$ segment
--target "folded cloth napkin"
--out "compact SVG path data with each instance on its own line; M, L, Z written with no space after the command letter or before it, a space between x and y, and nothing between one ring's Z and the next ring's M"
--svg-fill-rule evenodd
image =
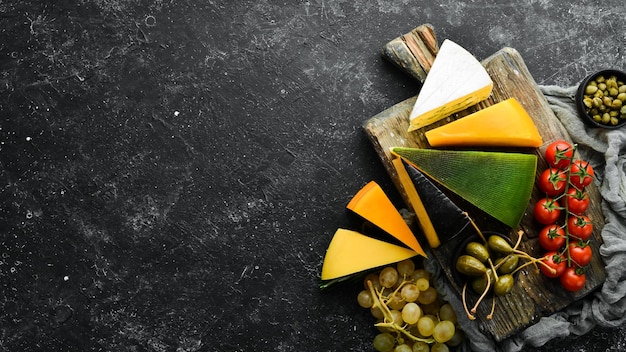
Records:
M600 253L606 265L606 279L601 288L583 299L576 302L565 309L550 316L541 318L538 322L515 335L499 343L482 333L475 324L466 319L460 319L459 323L467 336L466 343L462 346L461 351L495 351L510 352L521 351L525 348L542 346L552 339L585 334L596 326L609 327L617 327L626 322L626 273L623 269L626 265L626 128L612 130L599 128L592 128L583 123L576 111L574 98L577 87L539 86L554 112L578 147L581 157L589 161L594 168L596 177L594 181L602 196L602 208L606 223L601 232L603 243L600 248ZM459 298L454 295L443 279L435 281L445 298L461 312L463 308ZM426 264L435 276L443 275L435 263L431 261Z

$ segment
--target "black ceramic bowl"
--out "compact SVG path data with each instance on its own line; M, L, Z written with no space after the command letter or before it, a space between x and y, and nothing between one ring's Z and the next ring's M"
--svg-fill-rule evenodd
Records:
M607 110L603 112L597 111L590 111L590 108L585 104L584 99L594 99L594 94L587 94L586 89L591 82L596 81L600 77L607 79L612 76L615 76L619 82L626 84L626 72L610 69L609 69L596 72L586 77L579 85L576 96L576 107L581 118L589 125L593 127L599 127L613 129L621 127L626 123L626 118L622 118L618 115L617 118L617 124L607 123L603 122L601 117ZM617 109L619 115L621 109ZM596 115L596 119L591 115Z

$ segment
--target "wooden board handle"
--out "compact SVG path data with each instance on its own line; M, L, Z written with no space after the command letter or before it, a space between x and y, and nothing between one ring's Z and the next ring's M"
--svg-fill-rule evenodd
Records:
M382 50L382 56L400 69L419 81L423 82L432 65L439 48L433 27L429 24L424 24L392 40L385 45Z

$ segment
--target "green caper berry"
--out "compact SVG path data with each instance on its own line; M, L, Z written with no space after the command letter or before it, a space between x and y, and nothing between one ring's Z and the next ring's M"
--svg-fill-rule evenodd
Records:
M597 122L601 122L602 120L601 116L598 114L592 116L593 120Z
M606 124L610 122L611 117L610 117L609 113L604 113L602 116L601 121Z
M622 107L622 101L618 99L614 99L616 100L613 100L611 105L612 109L618 110L619 109Z
M622 114L626 115L626 105L624 105L620 110L620 114Z
M619 116L619 112L615 110L613 110L609 112L609 114L613 119L613 117L617 117Z
M596 97L592 99L593 106L597 108L599 108L602 104L602 99L598 97Z
M601 76L596 77L595 81L599 83L603 82L605 81L605 77L603 75L599 75Z
M595 93L598 89L598 87L593 85L588 85L585 90L585 94L590 94L590 95Z
M618 89L616 87L612 87L608 89L608 92L611 97L616 97L619 93Z
M616 98L622 101L622 102L626 101L626 92L622 92L624 93L619 93Z
M606 106L610 106L612 105L613 99L607 96L606 95L603 99L603 104Z
M586 96L583 100L584 105L589 108L591 108L593 105L593 100L591 98L587 97Z
M613 125L617 125L619 123L619 119L616 117L612 117L610 121L611 124Z
M502 275L498 278L494 284L494 293L498 296L503 296L511 292L514 286L515 282L514 277L510 274L504 274L506 275Z
M602 91L606 90L607 86L606 83L599 83L598 85L598 89Z
M626 93L626 85L622 84L623 85L620 85L618 89L619 93Z
M597 90L593 95L594 97L601 98L604 96L604 92L601 90Z
M615 76L611 76L606 82L607 88L617 88L617 83L616 78Z

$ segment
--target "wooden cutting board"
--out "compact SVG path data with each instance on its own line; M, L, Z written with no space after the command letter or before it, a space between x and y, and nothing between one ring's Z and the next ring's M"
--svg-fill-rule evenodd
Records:
M430 148L423 132L512 97L516 98L530 114L542 136L544 143L540 148L520 151L537 154L538 159L537 176L548 167L543 155L548 144L558 139L571 140L561 123L554 114L526 66L520 54L515 49L506 47L481 62L494 82L493 92L488 100L423 129L408 133L409 115L416 98L412 97L395 105L364 122L364 128L374 148L395 185L407 205L408 199L391 162L390 147L405 147ZM496 312L491 320L485 319L491 308L491 297L479 307L475 322L484 333L492 335L496 341L501 341L546 316L562 309L598 288L605 280L605 267L598 250L602 240L600 233L604 225L604 218L601 211L601 197L596 187L592 185L588 188L591 205L586 214L593 221L594 231L591 240L591 246L594 254L591 262L587 267L587 281L585 287L577 293L567 293L556 280L548 279L535 272L533 265L518 273L514 290L508 295L497 298ZM389 42L383 49L383 56L416 79L423 81L436 55L438 48L431 25L423 25ZM532 208L537 199L543 196L536 186L525 215L518 229L509 228L452 194L446 193L476 221L482 231L494 231L506 234L515 242L519 229L525 233L520 248L536 257L541 257L543 253L536 238L541 227L532 217ZM453 289L460 295L462 287L453 268L453 261L464 239L460 236L432 250L434 259L438 262L448 278ZM418 232L422 245L427 243Z

